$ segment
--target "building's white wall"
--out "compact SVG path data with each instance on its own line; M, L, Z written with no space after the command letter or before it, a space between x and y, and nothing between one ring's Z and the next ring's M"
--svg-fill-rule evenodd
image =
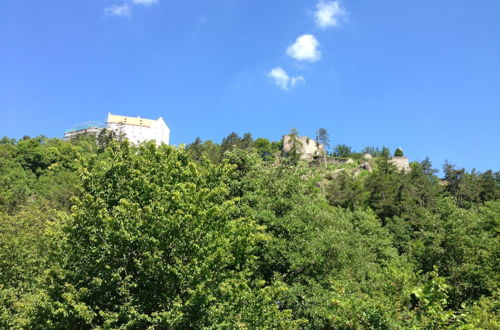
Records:
M163 143L165 144L169 144L170 129L168 127L162 118L161 117L153 123L150 128L151 139L156 141L158 145Z
M139 144L148 141L153 140L159 145L163 143L169 144L169 140L170 130L162 118L157 119L150 127L134 125L124 124L108 123L107 126L108 129L116 132L123 132L129 141L135 144Z
M149 127L147 127L132 125L122 124L108 123L107 128L118 133L121 132L125 135L130 142L137 144L150 140L150 131Z

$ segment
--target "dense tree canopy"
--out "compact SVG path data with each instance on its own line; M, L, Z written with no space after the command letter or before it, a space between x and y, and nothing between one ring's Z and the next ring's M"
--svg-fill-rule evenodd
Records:
M0 139L0 328L67 329L115 328L132 329L236 328L387 329L428 328L499 329L500 177L498 171L470 172L445 163L443 179L438 177L429 160L411 164L411 171L401 172L390 162L388 149L366 148L375 158L367 161L346 145L336 146L336 156L353 157L349 162L325 156L319 163L302 161L294 153L288 161L280 155L281 143L232 133L219 144L199 139L185 147L157 146L149 143L134 147L121 137L103 134L97 138L81 136L71 141L44 138Z

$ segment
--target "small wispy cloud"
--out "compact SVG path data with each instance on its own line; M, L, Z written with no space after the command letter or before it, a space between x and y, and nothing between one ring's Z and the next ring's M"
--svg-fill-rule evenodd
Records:
M127 0L120 5L115 4L105 8L105 13L107 16L132 17L132 6L150 6L159 3L159 0Z
M268 77L272 79L275 84L284 90L289 90L289 89L294 87L300 82L305 82L305 80L303 76L290 77L285 70L280 67L275 67L268 73Z
M301 76L292 77L290 80L290 85L292 88L295 87L296 84L300 82L305 82L305 78L301 75Z
M159 0L132 0L132 2L133 4L149 6L150 5L159 3Z
M109 7L105 8L105 14L110 16L129 17L131 16L131 8L126 2L125 4L119 5L113 5Z
M325 28L334 26L338 26L342 20L346 19L346 12L341 6L340 1L332 1L320 0L316 6L316 10L314 14L316 23L318 27Z
M293 58L298 61L307 61L314 62L318 61L321 57L321 53L318 49L319 47L319 43L313 35L309 34L304 34L296 39L295 43L288 47L286 52L288 56Z

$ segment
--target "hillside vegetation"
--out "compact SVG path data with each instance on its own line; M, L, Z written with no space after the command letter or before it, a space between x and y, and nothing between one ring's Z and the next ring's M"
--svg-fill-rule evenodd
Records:
M107 136L83 137L69 142L41 137L16 140L4 138L0 143L0 329L200 329L298 329L500 329L499 307L500 259L500 173L468 171L446 164L439 179L429 160L411 163L411 171L399 171L389 160L388 150L371 148L370 170L361 168L366 160L346 146L337 146L333 156L308 163L295 156L280 157L280 143L232 133L219 144L198 139L186 148L145 144L137 147ZM348 157L354 162L340 162Z

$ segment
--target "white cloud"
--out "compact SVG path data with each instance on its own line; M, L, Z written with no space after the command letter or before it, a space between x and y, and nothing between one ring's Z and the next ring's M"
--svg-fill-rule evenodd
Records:
M290 80L290 85L292 88L295 87L296 84L300 82L305 82L305 78L302 76L295 76L297 77L292 77Z
M346 15L346 11L342 8L339 1L330 1L320 0L316 6L315 17L316 24L320 27L325 28L339 25L340 21L344 19Z
M282 89L287 90L288 88L290 78L286 72L285 70L284 70L280 67L276 67L269 72L268 75L270 77L274 80L275 84L282 88Z
M272 78L275 84L284 90L288 90L291 88L295 87L297 83L301 82L305 82L305 80L303 76L290 77L285 70L280 67L274 67L268 74L269 77Z
M132 0L132 3L139 5L143 5L147 6L158 3L160 1L158 0Z
M288 47L286 51L287 55L299 61L307 61L314 62L319 60L321 56L321 52L318 50L319 44L317 40L314 36L309 34L304 35L300 36L296 39L295 43Z
M108 15L112 16L129 17L131 16L131 9L129 5L125 3L126 4L120 5L113 5L105 9L105 13Z

